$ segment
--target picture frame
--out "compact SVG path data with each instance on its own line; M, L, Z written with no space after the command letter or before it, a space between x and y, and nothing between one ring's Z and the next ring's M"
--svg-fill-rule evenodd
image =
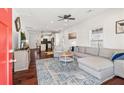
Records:
M116 34L120 34L124 33L124 20L118 20L120 21L116 21Z
M19 32L21 28L21 26L20 17L17 17L15 21L15 23L16 31Z
M76 39L77 38L76 33L77 32L71 32L73 33L69 33L68 36L69 39Z

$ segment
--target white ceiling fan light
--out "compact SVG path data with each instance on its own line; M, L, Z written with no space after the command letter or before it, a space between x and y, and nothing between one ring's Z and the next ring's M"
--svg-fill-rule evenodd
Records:
M69 20L68 19L64 19L64 22L69 22Z

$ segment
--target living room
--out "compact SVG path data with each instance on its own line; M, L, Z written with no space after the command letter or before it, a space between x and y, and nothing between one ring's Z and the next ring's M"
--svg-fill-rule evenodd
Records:
M10 66L11 70L11 84L18 85L124 85L124 45L123 41L124 37L124 18L123 20L124 12L124 8L14 8L11 10L4 10L12 12L12 25L8 25L12 27L12 49L9 49L9 54L11 54L12 60L10 60L12 64ZM1 76L1 84L5 84L6 80L3 80L4 76ZM13 82L12 80L13 76Z
M34 84L49 85L60 84L64 85L69 84L75 84L84 85L91 84L89 85L96 84L124 84L124 79L123 67L118 67L118 65L116 69L121 68L121 71L114 73L116 67L112 61L111 62L113 55L117 55L124 52L124 46L123 42L124 36L123 23L124 9L98 8L84 8L80 9L76 8L64 9L36 9L23 9L14 9L13 10L13 48L15 51L15 58L17 62L15 64L15 69L14 80L15 84ZM100 63L89 63L89 65L93 64L96 70L98 65L105 69L106 67L100 65L110 66L110 69L105 72L95 72L90 69L83 69L86 67L80 67L87 64L81 62L84 61L89 61L89 59L99 61L97 60L102 61L101 58L109 63L98 64ZM78 66L82 70L90 75L81 74L80 70L75 70ZM114 60L121 60L121 62L114 62L116 63L120 63L120 65L124 65L122 61L123 61L123 57L120 57ZM15 19L16 21L18 17L19 21L19 31L18 29L15 24L16 24ZM20 32L24 32L25 40L20 39L22 38ZM73 70L71 76L68 72L69 68ZM19 58L23 53L27 53L23 57L23 59ZM78 63L76 67L73 67L73 62ZM38 69L42 68L47 66L47 69L44 68L44 71ZM29 78L31 73L33 73L32 78ZM100 57L98 59L93 57L90 56ZM54 61L60 62L60 64L55 63ZM51 64L56 64L56 67L55 67ZM59 72L61 67L63 71ZM118 27L122 22L122 26ZM77 74L74 74L74 70ZM46 73L50 73L47 76ZM57 76L61 74L61 77ZM90 78L86 78L87 75ZM61 79L67 79L65 80L59 80ZM60 68L59 67L57 67L61 64ZM54 68L49 68L53 66ZM47 70L48 72L43 72ZM53 78L48 78L51 76ZM66 78L62 78L62 76L65 77ZM88 60L86 57L89 57ZM80 14L79 16L79 12L81 12ZM72 78L70 77L75 76ZM29 58L26 57L29 56ZM55 71L58 70L58 72ZM108 60L105 59L110 59Z
M14 92L15 93L20 93L24 92L31 93L42 93L40 92L49 93L53 92L56 93L75 93L80 92L85 93L105 93L110 92L114 93L119 92L123 92L124 78L124 14L124 0L113 0L115 1L107 0L29 0L1 0L0 7L0 71L0 91L4 93Z

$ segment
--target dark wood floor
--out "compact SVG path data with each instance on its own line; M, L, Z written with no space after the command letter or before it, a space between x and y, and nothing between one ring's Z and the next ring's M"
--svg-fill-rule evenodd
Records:
M13 80L15 85L37 85L38 83L37 82L36 67L35 61L36 59L49 58L53 56L54 55L46 55L44 52L40 53L36 51L38 50L31 50L31 60L29 68L29 70L21 71L14 73L14 80ZM114 77L114 78L102 84L103 85L124 85L124 79L118 77Z
M119 77L114 77L113 79L109 80L106 82L101 85L124 85L124 79Z
M37 85L37 78L36 71L35 58L36 60L35 55L35 50L31 50L31 56L30 54L31 58L31 61L29 66L29 70L22 71L16 72L14 74L14 84L17 85Z
M37 85L38 84L37 81L36 64L35 63L36 59L50 58L54 56L52 55L48 55L44 52L39 52L38 50L34 49L33 49L29 52L31 52L30 57L31 57L31 61L29 67L29 69L27 70L15 72L13 77L14 81L13 79L15 85Z

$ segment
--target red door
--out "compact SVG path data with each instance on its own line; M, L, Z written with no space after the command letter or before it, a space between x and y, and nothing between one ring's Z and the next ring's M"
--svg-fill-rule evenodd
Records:
M8 52L12 49L12 9L8 8L10 9L7 8L3 9L5 8L0 8L0 85L8 85L12 84L12 63L10 61L12 57L12 54Z

